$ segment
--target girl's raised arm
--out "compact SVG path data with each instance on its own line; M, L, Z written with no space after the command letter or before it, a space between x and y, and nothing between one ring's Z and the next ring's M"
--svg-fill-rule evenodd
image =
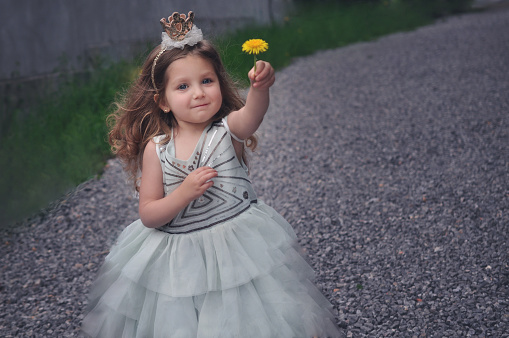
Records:
M256 75L253 68L249 71L248 76L251 82L250 90L247 97L245 106L239 110L229 114L228 119L228 124L232 133L241 139L246 139L252 135L258 128L261 123L269 105L269 90L275 80L275 72L272 66L267 61L258 60L256 64Z
M179 212L213 185L211 179L217 175L217 171L209 167L201 167L191 172L178 188L168 195L164 197L163 176L160 161L156 151L156 144L151 140L144 149L142 172L140 191L139 212L141 221L146 227L153 228L159 227L171 221Z

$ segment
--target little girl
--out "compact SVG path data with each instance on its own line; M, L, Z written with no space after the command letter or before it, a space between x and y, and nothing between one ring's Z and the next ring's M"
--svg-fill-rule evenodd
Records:
M299 254L295 235L290 225L274 210L258 200L249 180L245 163L244 147L257 145L253 135L261 123L269 105L269 89L275 81L274 71L269 63L260 60L248 74L251 84L245 105L233 86L216 51L193 23L194 14L190 12L188 18L175 12L167 22L163 19L163 41L148 57L138 78L113 116L114 125L110 135L110 141L117 155L124 163L139 192L139 219L125 229L107 257L91 292L88 311L82 325L85 335L97 337L336 337L341 335L336 326L331 305L311 282L312 269Z

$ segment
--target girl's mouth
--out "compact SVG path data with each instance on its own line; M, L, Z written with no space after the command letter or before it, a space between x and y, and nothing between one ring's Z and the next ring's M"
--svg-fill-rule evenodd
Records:
M206 102L205 104L197 105L198 106L194 106L191 108L196 108L203 107L208 105Z

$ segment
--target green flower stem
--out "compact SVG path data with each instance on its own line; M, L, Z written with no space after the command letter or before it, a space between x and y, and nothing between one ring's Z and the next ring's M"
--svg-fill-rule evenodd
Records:
M254 72L256 75L256 60L257 62L256 54L253 54L254 58Z

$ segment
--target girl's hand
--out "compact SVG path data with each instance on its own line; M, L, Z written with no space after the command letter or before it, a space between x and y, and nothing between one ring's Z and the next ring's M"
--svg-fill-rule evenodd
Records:
M216 170L210 167L200 167L189 174L179 187L177 188L182 196L187 202L187 204L201 196L213 185L212 178L217 176L218 174Z
M249 71L248 76L251 81L252 87L258 89L266 90L270 88L274 84L275 80L275 72L273 68L269 62L258 60L256 63L256 74L254 71L254 67Z

